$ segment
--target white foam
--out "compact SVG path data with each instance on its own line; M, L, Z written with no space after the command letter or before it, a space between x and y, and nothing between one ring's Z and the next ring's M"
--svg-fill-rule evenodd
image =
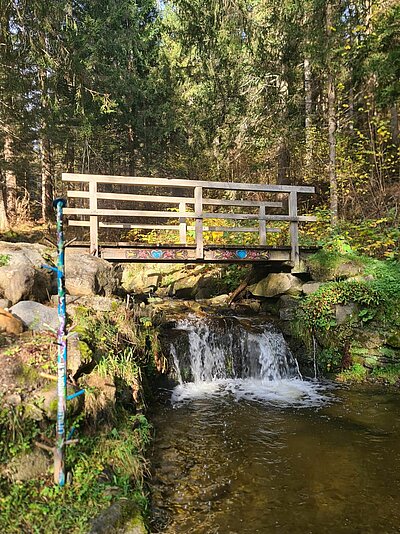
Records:
M332 399L327 393L330 387L315 381L308 381L295 378L270 381L251 378L246 379L224 379L200 382L192 382L180 384L173 389L171 400L172 404L177 407L195 400L228 396L238 401L244 400L285 407L313 407L325 405Z

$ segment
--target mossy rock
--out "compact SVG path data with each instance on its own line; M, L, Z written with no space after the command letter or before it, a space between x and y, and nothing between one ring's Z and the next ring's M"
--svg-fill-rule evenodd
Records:
M314 281L323 282L352 278L361 274L364 270L364 265L361 258L324 251L320 251L306 260L307 267Z
M387 338L386 343L386 344L395 349L400 349L400 331L399 331L392 334Z

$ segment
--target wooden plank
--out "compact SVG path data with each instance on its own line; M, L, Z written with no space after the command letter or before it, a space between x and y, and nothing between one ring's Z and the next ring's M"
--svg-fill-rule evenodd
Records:
M119 223L109 223L99 222L99 228L122 229L145 229L174 230L179 231L179 225L165 225L143 224ZM87 221L79 221L70 219L67 223L71 226L89 227L91 222Z
M134 201L148 203L163 203L178 204L181 202L188 204L194 205L194 198L188 197L178 197L154 195L140 195L116 193L107 193L97 192L97 199L119 200ZM229 206L258 207L263 205L267 207L276 208L282 208L282 202L264 201L259 201L237 200L232 201L224 199L209 199L203 198L203 205ZM88 191L76 191L69 190L66 195L70 198L89 198L90 195Z
M290 222L290 232L291 254L291 260L296 268L299 263L300 259L299 248L298 225L298 220L294 220ZM297 219L297 192L294 191L289 194L289 216Z
M122 229L146 229L167 230L180 231L180 225L164 225L142 224L120 223L106 223L99 221L99 228ZM258 227L242 227L212 226L203 226L203 231L220 232L259 232ZM81 221L69 219L68 223L70 226L85 227L90 227L90 221ZM266 228L266 232L277 233L282 230L278 228ZM187 226L187 230L195 231L195 226Z
M203 259L204 255L203 244L203 217L202 194L202 187L195 187L194 193L195 203L195 217L196 215L195 224L195 231L196 253L196 259Z
M185 244L186 244L187 228L186 219L182 215L179 219L179 229L180 243ZM185 213L186 209L186 205L185 202L180 202L179 205L179 213L181 214Z
M290 193L292 191L296 191L300 193L315 193L315 188L311 186L301 186L261 184L204 181L148 177L137 177L110 175L80 174L71 173L62 173L62 181L79 182L92 182L133 185L156 186L164 186L190 188L200 187L204 188L213 189L241 190L252 191Z
M183 216L187 218L195 218L195 212L187 212L180 214L177 212L150 210L128 210L106 209L100 209L92 210L89 208L64 208L63 212L67 215L84 215L91 216L89 215L104 216L131 217L139 217L174 218L178 218L179 216Z
M108 216L133 217L177 218L180 216L191 219L196 218L195 212L186 212L180 215L178 212L141 210L130 210L100 209L92 210L89 208L63 208L64 215ZM221 213L213 213L207 212L203 214L203 218L234 220L259 220L259 214L243 214ZM318 219L314 216L301 216L279 215L266 215L264 220L269 221L304 222L313 222Z
M267 244L266 233L265 207L264 206L260 206L259 211L259 241L260 245L265 245Z
M156 195L151 195L116 193L97 192L97 198L103 200L120 200L136 202L151 203L161 203L178 204L181 202L185 202L188 204L194 204L194 198L188 197L180 197ZM70 198L89 198L89 191L75 191L69 190L66 195Z
M207 212L202 214L204 219L209 218L239 220L260 220L260 214L243 214L221 213L209 213ZM268 221L304 222L316 221L316 217L312 216L301 216L279 215L265 215L265 220Z
M90 253L94 255L98 256L98 217L95 215L90 215ZM91 213L95 212L97 208L97 200L96 196L97 190L97 182L89 182L89 209Z
M213 205L220 206L218 205L227 206L250 207L257 207L262 206L274 208L281 208L284 204L281 202L259 201L237 200L232 200L234 201L223 199L209 199L203 198L203 205Z

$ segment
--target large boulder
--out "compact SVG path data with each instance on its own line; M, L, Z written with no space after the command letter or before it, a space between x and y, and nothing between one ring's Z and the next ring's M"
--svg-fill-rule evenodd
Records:
M306 260L307 267L312 276L313 280L320 282L340 280L352 278L359 276L364 271L364 266L362 262L359 258L355 258L344 255L342 256L324 251L320 251Z
M45 301L52 292L54 286L53 282L55 276L42 267L47 263L46 257L50 254L45 246L37 244L0 242L0 295L14 304L22 300L33 300L41 302Z
M110 296L116 291L119 281L116 271L110 263L100 258L89 255L70 254L66 255L65 268L65 283L67 292L71 295L76 296L86 296L101 295Z
M37 302L29 301L21 301L10 308L11 313L22 322L25 326L31 330L36 331L57 330L59 325L57 309L51 308Z
M284 294L295 295L300 294L303 285L300 279L288 273L271 273L265 278L255 284L251 285L248 289L252 295L260 297L273 297Z
M10 313L4 309L0 308L0 331L9 334L18 335L23 332L24 328L24 324L19 318L15 317Z

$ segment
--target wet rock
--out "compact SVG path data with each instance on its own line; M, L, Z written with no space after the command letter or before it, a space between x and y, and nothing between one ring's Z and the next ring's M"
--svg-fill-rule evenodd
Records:
M393 348L398 349L400 349L400 331L399 331L392 334L387 338L386 343L388 345Z
M141 515L135 504L126 499L121 499L99 514L93 521L89 534L146 534L147 532Z
M11 313L1 308L0 309L0 332L4 332L8 334L18 335L22 333L24 329L24 325L22 321L18 317L14 317Z
M239 313L243 314L250 313L250 314L255 313L259 313L261 309L261 302L258 300L247 299L243 299L238 302L232 304L232 309L233 309Z
M300 279L288 273L272 273L257 283L248 287L248 289L252 295L262 297L273 297L284 294L296 295L301 293L302 284L303 285Z
M100 258L88 255L71 254L66 256L65 268L66 270L66 289L69 294L75 296L90 296L101 295L110 296L116 291L119 284L117 273L110 263Z
M39 449L37 449L27 454L20 455L11 459L6 466L4 474L13 482L24 482L39 478L47 474L52 464L52 461L48 455Z
M25 326L31 330L36 331L57 330L59 325L58 314L56 309L45 306L37 302L29 301L21 301L10 308L10 310L14 316L21 320Z

